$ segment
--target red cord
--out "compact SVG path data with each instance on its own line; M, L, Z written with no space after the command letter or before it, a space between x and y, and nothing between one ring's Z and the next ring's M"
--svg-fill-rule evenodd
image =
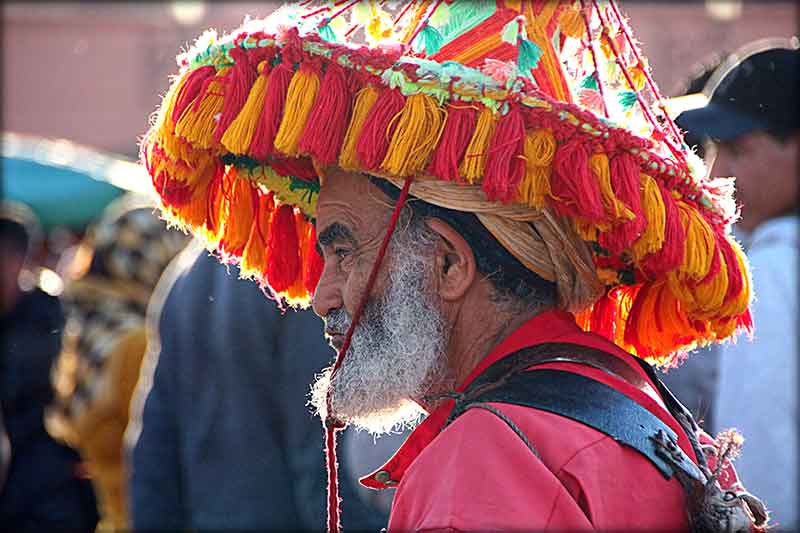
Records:
M365 288L345 336L344 342L338 354L331 372L330 378L331 383L336 372L343 362L344 357L350 346L353 333L366 305L398 220L403 207L407 199L413 177L409 176L405 180L377 256L373 265ZM326 399L326 412L327 416L323 423L325 430L325 443L326 461L328 476L328 506L327 527L329 533L337 533L340 529L340 514L338 492L338 485L336 451L336 432L344 428L344 424L331 416L331 395L329 390Z

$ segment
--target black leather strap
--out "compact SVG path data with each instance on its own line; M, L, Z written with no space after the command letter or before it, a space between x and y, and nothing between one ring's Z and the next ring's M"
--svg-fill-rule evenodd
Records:
M587 347L566 343L550 343L527 348L502 359L490 367L475 380L458 399L447 423L451 422L476 403L504 403L531 407L563 416L587 425L636 450L649 460L667 478L673 477L676 467L692 478L701 475L697 467L677 444L677 436L673 430L648 410L624 394L600 382L572 372L549 369L524 371L532 366L553 361L566 361L602 367L610 361L615 369L602 368L608 372L624 379L633 374L642 379L623 362L609 354L588 348L595 353L590 356L574 357L579 352L584 352ZM653 374L655 384L661 381Z

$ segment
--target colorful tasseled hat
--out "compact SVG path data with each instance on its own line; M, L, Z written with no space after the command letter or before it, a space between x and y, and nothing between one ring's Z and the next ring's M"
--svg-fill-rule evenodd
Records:
M321 260L315 249L314 219L321 172L331 165L400 183L414 175L411 194L446 207L475 212L497 239L528 268L558 285L562 306L575 312L583 328L606 336L625 349L655 363L666 364L694 345L728 338L739 329L750 329L750 290L745 256L728 231L736 215L731 180L709 179L702 162L686 145L670 117L623 15L614 3L591 0L419 0L413 1L342 0L323 3L305 1L279 9L265 20L246 20L242 27L220 38L213 30L203 34L189 51L178 56L180 70L142 144L142 155L167 217L205 238L209 246L292 305L307 303L321 273Z

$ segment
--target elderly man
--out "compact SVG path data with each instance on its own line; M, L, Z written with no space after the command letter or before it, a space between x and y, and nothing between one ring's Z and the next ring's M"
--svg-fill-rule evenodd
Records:
M707 181L702 163L685 145L675 124L648 102L661 99L625 21L614 3L470 1L408 3L389 13L372 1L288 6L223 37L207 32L179 61L182 68L142 144L142 154L166 214L201 236L283 303L312 303L339 355L313 386L312 400L325 424L329 476L328 529L339 529L336 434L348 422L379 433L428 415L385 466L361 481L372 488L397 487L389 530L565 530L582 529L745 530L765 524L764 508L738 484L730 462L742 443L732 432L712 441L664 387L646 361L669 366L692 346L725 339L750 326L747 262L728 229L735 216L728 181Z

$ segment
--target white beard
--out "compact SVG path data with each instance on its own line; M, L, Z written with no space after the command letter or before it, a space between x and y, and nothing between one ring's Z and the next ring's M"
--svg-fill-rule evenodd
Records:
M354 332L349 350L334 378L331 396L331 410L335 417L377 435L414 426L425 412L412 398L421 398L432 389L446 383L446 348L449 337L449 329L439 309L431 302L427 287L433 263L427 256L429 248L422 241L402 235L403 246L393 242L392 268L387 289L380 299L369 301ZM311 402L321 417L327 416L326 396L331 388L330 367L318 376L312 387ZM325 317L326 328L345 333L352 319L340 307Z

